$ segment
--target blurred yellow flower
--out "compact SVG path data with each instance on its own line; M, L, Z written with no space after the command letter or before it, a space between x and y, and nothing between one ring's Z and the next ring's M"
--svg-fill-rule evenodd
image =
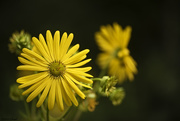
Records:
M86 58L86 55L89 51L89 49L86 49L75 54L79 48L79 44L74 45L70 50L69 47L73 39L73 35L72 33L68 36L66 32L62 35L60 42L60 32L56 31L53 39L51 32L47 29L46 36L46 42L42 34L39 35L39 40L35 37L32 38L34 45L39 52L38 53L29 49L25 48L22 50L21 57L18 57L19 61L24 65L17 66L17 70L35 71L38 73L18 78L16 82L21 84L18 88L23 88L28 87L28 89L21 94L25 95L31 93L28 97L26 101L29 102L33 100L37 96L40 94L40 97L36 105L38 107L40 107L48 95L48 108L49 110L53 109L55 102L61 111L65 110L64 109L64 101L68 106L72 106L72 101L76 107L78 102L75 96L76 92L83 100L85 97L84 93L78 88L78 85L85 86L83 87L92 88L84 83L93 84L92 80L91 80L86 77L91 77L93 76L87 73L92 67L79 67L89 62L92 59L82 60Z
M128 26L123 30L121 26L116 23L114 23L113 26L109 25L105 26L101 26L100 31L95 33L95 38L97 43L99 47L103 52L98 55L98 57L97 61L100 66L103 69L107 69L108 67L108 72L110 75L117 76L119 80L119 82L122 82L128 78L129 80L133 80L134 78L134 74L138 73L137 72L136 65L137 65L134 59L130 56L130 52L127 47L130 39L131 33L131 28L132 27Z

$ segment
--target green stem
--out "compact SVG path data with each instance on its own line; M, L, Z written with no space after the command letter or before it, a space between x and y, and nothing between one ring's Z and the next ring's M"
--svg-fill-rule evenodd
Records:
M31 111L32 117L35 117L36 113L36 102L35 98L32 102L31 107Z
M28 116L29 118L30 116L30 112L28 104L25 100L24 103L24 104L26 112Z
M82 113L82 111L81 110L77 110L76 114L73 121L78 121L79 120Z
M99 75L100 78L104 76L105 75L107 71L107 67L102 70L101 71Z
M100 81L102 79L100 78L92 78L93 81Z
M46 115L47 121L49 121L49 110L47 105Z

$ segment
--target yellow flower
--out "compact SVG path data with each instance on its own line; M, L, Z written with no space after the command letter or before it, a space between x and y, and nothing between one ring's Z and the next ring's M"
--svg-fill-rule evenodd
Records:
M123 82L127 77L129 80L133 80L134 78L134 74L136 74L137 73L136 64L135 60L130 56L130 53L127 47L130 39L131 33L131 28L132 27L128 26L123 30L121 26L116 23L114 23L113 26L107 25L108 26L103 26L100 28L100 32L98 32L95 34L95 38L97 43L99 47L103 52L98 55L98 57L97 61L101 68L104 69L108 68L108 72L110 75L117 76L119 80L119 82Z
M64 102L69 106L71 106L73 101L73 105L78 106L78 102L75 96L76 92L83 100L85 97L84 93L78 88L78 84L87 88L92 88L84 83L90 84L94 82L86 77L92 77L92 75L85 73L92 69L89 67L79 67L89 62L92 59L82 60L86 58L86 55L89 51L89 49L86 49L75 54L79 48L79 44L74 45L70 50L69 47L73 39L73 34L71 33L68 37L67 33L63 33L60 41L60 32L56 31L53 39L51 32L47 29L46 36L46 42L42 34L39 35L39 40L35 37L32 38L34 45L39 52L38 53L29 49L25 48L22 50L21 57L18 57L19 61L24 65L17 66L17 70L37 71L38 73L22 77L17 79L17 82L21 84L18 88L23 88L28 87L28 89L22 93L23 95L30 94L26 101L29 102L33 100L37 96L40 94L40 97L36 105L39 108L48 96L48 108L49 110L53 109L55 102L58 106L61 111L65 110L64 109Z

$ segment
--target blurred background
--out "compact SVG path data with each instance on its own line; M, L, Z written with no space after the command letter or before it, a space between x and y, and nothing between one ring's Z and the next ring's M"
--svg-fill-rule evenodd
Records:
M90 64L93 68L91 75L98 76L100 70L99 69L95 62L97 54L100 52L95 42L94 33L99 30L100 26L110 24L116 22L125 27L128 25L132 26L132 36L129 44L129 48L134 59L137 61L139 73L135 76L135 80L132 82L127 81L122 86L125 88L126 96L121 105L114 107L108 99L102 97L99 101L99 104L94 112L85 112L80 119L80 121L111 121L115 120L122 121L175 121L180 120L180 90L179 65L180 58L179 54L180 50L179 46L180 36L180 3L176 0L100 0L102 1L94 0L89 1L81 0L73 0L69 1L61 0L31 0L27 1L23 0L1 0L0 3L0 43L0 50L1 54L0 65L1 72L0 79L0 121L4 117L17 117L19 109L23 108L23 104L20 102L14 102L9 97L9 88L11 84L15 83L16 79L16 68L19 63L16 56L8 51L8 47L9 39L13 32L22 30L23 29L28 32L33 36L38 37L39 33L45 34L46 30L49 29L53 34L56 30L60 30L61 32L74 33L75 37L74 38L73 44L80 43L80 50L87 48L91 50L87 57L93 59Z

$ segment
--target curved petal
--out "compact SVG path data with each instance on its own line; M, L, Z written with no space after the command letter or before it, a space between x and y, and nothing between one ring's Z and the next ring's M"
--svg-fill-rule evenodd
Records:
M76 54L68 59L62 62L65 64L72 64L76 62L78 62L76 61L80 59L79 58L87 54L90 50L88 49L86 49Z
M68 65L65 67L78 67L84 65L90 61L92 60L90 59L86 59L88 60L85 60L81 62L77 63L73 65Z
M47 82L49 81L47 77L44 81L43 79L43 83L36 88L28 97L26 100L28 102L32 101L38 94L40 94L43 89L47 86Z
M48 48L51 56L52 60L54 60L54 56L53 45L53 40L51 32L48 30L46 32L46 39Z
M60 79L59 78L56 82L56 102L61 111L65 110L64 109L63 101L62 97L62 93L59 83Z
M60 31L56 31L54 35L54 46L53 44L54 48L54 56L56 61L58 61L60 59L59 54L59 50L60 36Z
M68 84L67 83L65 79L63 82L62 80L62 82L64 89L68 96L74 104L76 107L78 104L78 102L74 95L74 94L71 89L70 89Z
M70 75L67 73L66 72L66 76L69 78L75 83L79 85L84 87L92 89L90 88L93 88L89 86L82 83L81 83L75 79Z
M19 86L18 88L23 88L31 85L38 82L43 79L47 77L49 75L45 72L41 72L43 73L40 73L38 77L32 80L30 80L27 82Z
M77 44L71 48L70 49L66 55L62 57L64 58L61 59L62 62L70 57L75 53L76 53L76 52L79 48L79 44Z
M50 57L47 53L45 49L38 39L35 37L33 37L32 40L36 47L44 58L50 63L51 62L51 58Z
M72 81L69 77L65 75L65 79L66 79L68 83L75 92L83 99L85 99L86 95L85 97L84 93L82 93L82 92Z
M52 81L52 83L49 94L48 101L48 109L51 110L53 109L55 101L55 93L56 87L55 83L56 85L56 80L55 80L51 78L49 81Z
M36 107L40 107L46 98L50 89L52 82L53 81L48 81L47 85L44 90L39 99L36 105Z

